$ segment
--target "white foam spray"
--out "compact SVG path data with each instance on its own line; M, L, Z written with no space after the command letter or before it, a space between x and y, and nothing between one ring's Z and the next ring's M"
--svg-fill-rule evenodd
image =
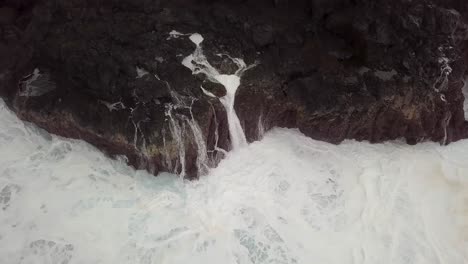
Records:
M193 182L184 181L174 175L162 173L157 177L127 167L122 160L111 160L83 141L58 138L20 121L0 102L0 263L127 263L131 264L148 263L234 263L245 264L288 263L372 264L379 263L404 264L468 264L468 140L443 146L430 142L412 146L397 142L373 145L349 140L338 146L312 140L295 130L275 129L266 133L263 139L228 155L209 175Z

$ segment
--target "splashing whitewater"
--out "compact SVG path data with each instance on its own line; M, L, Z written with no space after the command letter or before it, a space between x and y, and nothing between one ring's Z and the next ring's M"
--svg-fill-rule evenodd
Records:
M468 140L460 141L444 147L431 142L410 146L397 142L375 145L347 140L339 146L308 139L296 130L278 129L268 132L262 140L230 153L209 175L193 183L165 173L155 177L143 171L136 171L126 166L124 160L111 160L86 142L56 137L21 121L0 102L0 263L132 263L184 264L189 263L229 263L248 264L287 263L373 264L378 263L407 264L468 264Z

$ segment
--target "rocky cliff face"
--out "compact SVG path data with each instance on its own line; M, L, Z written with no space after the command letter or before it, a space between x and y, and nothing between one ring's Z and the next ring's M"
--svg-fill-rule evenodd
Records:
M237 68L234 58L242 58L247 65L256 65L243 73L235 101L235 109L249 141L258 140L265 131L275 126L296 127L312 138L338 143L345 139L368 140L372 143L404 137L411 144L426 140L448 143L468 136L468 125L464 118L462 89L468 60L468 6L461 0L399 0L395 1L371 0L228 0L224 1L206 0L41 0L3 0L0 9L0 94L20 117L58 135L83 139L112 155L126 155L130 164L153 172L168 171L195 177L216 164L231 147L226 111L219 99L226 94L225 87L205 74L194 74L181 61L193 52L196 44L188 39L191 33L199 33L205 38L201 46L208 62L221 74L234 74Z

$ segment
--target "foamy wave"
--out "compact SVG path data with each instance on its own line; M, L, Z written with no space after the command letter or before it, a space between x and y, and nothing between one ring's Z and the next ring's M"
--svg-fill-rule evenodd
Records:
M109 159L85 142L58 138L20 121L0 101L0 263L306 263L406 263L440 263L461 264L468 261L468 141L461 141L444 147L431 143L410 146L397 142L376 145L347 141L338 146L312 140L294 130L276 129L267 133L262 141L253 143L232 153L205 177L198 181L186 182L173 175L163 174L157 177L127 167L122 161Z

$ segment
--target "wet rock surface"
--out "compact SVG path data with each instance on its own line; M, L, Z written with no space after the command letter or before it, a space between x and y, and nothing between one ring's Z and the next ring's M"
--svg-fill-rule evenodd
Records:
M196 48L186 34L198 32L204 37L202 48L208 60L221 74L232 74L238 69L231 58L242 58L248 65L257 64L242 75L235 103L235 109L249 141L258 140L265 131L275 126L296 127L312 138L338 143L345 139L368 140L372 142L404 138L411 144L426 140L448 143L468 136L468 125L464 117L462 88L468 61L468 9L464 1L419 0L415 1L314 0L306 1L213 1L203 0L151 1L147 0L89 1L59 0L27 1L1 1L0 14L0 94L20 117L58 135L83 139L112 155L126 155L131 165L154 172L169 171L194 177L216 164L230 148L230 141L226 113L218 98L226 94L225 88L201 74L195 75L180 62ZM200 148L206 152L206 160L200 160ZM205 147L200 145L200 134ZM170 34L174 30L183 34Z

